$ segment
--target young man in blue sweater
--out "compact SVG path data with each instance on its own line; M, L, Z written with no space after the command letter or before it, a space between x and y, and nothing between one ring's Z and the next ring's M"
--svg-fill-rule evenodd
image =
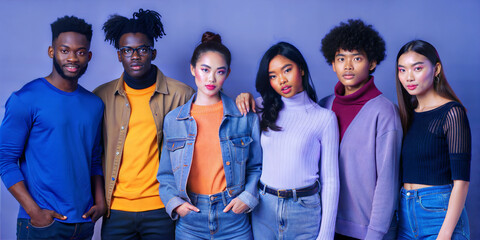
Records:
M48 56L53 59L53 71L46 77L33 80L11 95L5 106L6 111L0 130L0 175L5 185L20 204L20 208L17 223L17 239L90 239L93 234L94 222L105 213L105 204L101 158L100 136L103 111L103 104L101 100L78 84L78 80L86 70L92 55L89 51L92 33L91 25L76 17L64 16L51 24L52 34L52 45L48 49Z

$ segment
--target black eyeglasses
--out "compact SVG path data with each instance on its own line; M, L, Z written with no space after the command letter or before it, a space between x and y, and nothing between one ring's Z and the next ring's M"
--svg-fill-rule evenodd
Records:
M136 48L134 48L126 46L119 49L123 56L127 57L131 57L135 51L141 56L145 56L149 54L149 52L154 50L154 48L150 46L143 45Z

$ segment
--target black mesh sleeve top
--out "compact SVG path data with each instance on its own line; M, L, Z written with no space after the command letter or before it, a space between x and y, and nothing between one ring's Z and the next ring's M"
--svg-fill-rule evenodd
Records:
M470 181L471 145L471 134L469 124L465 110L461 104L452 101L432 110L423 112L414 112L411 125L404 137L401 155L403 183L409 183L433 185L443 185L452 183L455 180L459 180Z

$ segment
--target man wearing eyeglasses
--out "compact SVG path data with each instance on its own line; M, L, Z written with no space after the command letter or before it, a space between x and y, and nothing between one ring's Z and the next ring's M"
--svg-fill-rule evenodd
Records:
M170 111L188 101L194 92L192 88L178 81L165 76L152 62L156 56L154 45L155 40L165 35L159 14L154 11L140 9L131 19L117 15L111 16L103 27L105 34L105 40L113 44L117 50L118 60L123 64L124 72L120 78L99 86L94 92L104 101L105 105L103 128L103 140L104 148L103 163L105 178L106 201L108 206L108 211L103 220L102 231L102 239L174 239L174 222L170 219L160 198L158 190L159 184L156 179L162 142L163 118Z

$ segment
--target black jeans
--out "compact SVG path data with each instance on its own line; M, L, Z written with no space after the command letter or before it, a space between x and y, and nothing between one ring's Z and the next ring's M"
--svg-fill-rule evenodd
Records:
M132 239L161 239L170 240L175 238L175 225L163 207L162 209L140 212L129 212L116 210L112 210L109 218L104 217L103 220L101 232L101 236L103 240Z

